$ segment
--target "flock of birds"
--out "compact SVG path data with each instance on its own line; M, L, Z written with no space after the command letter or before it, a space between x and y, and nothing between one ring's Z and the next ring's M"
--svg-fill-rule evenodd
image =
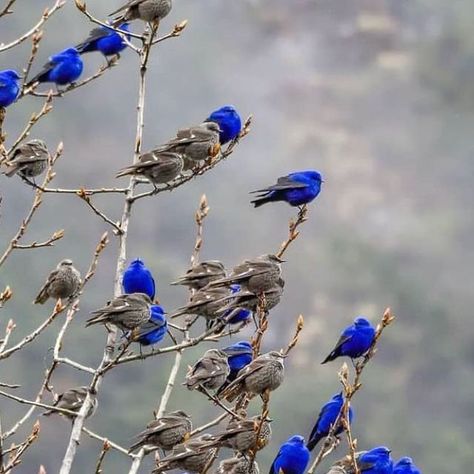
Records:
M172 285L186 285L192 292L191 301L168 316L195 315L205 320L207 329L220 333L226 326L249 323L261 301L265 301L265 310L270 310L279 303L284 287L281 268L282 260L274 255L268 254L241 262L228 276L220 261L205 261L191 268ZM170 412L152 421L138 436L130 452L142 448L147 452L160 448L171 453L161 458L154 473L177 468L194 473L202 472L219 448L228 448L234 452L233 457L221 461L216 472L223 474L256 474L260 471L253 455L269 443L271 436L271 419L246 418L245 410L239 410L222 432L191 438L192 418L183 411ZM240 341L228 347L208 350L188 371L183 384L190 390L200 391L217 401L226 400L230 402L247 397L260 396L267 401L269 393L280 386L284 378L284 354L273 351L254 357L252 346L248 341ZM136 163L119 171L117 177L130 175L143 177L155 186L170 183L185 171L192 170L201 162L219 157L221 146L239 138L242 126L240 116L233 106L224 106L213 112L201 124L180 130L173 139L155 149L141 155ZM123 276L123 293L93 313L86 326L112 324L121 330L127 340L145 347L158 344L169 331L167 316L162 306L155 304L155 283L150 270L138 259L130 263ZM171 0L131 0L111 14L116 16L108 27L95 28L86 40L74 48L69 48L53 56L38 74L25 85L31 87L48 82L61 86L74 83L81 76L83 69L82 54L97 51L107 57L117 55L127 47L128 22L137 19L157 23L171 11ZM342 392L333 396L322 408L307 441L300 435L291 436L280 448L270 469L270 474L303 474L308 466L311 451L330 434L332 426L336 423L344 403ZM258 196L251 202L257 207L270 202L283 201L293 206L308 204L318 196L323 180L319 171L305 170L280 177L274 185L255 191ZM47 168L49 153L45 142L35 139L17 146L7 163L4 172L8 177L18 174L25 179L41 175ZM375 329L367 319L358 316L342 333L334 348L322 363L344 356L353 360L365 355L374 341ZM70 260L65 259L51 273L33 303L43 304L49 299L73 299L82 287L81 275ZM421 474L410 458L404 457L394 464L388 448L382 446L355 455L358 468L362 474ZM16 101L21 92L20 75L11 69L0 72L0 107L7 107ZM55 402L56 407L78 412L87 394L89 387L75 387L60 395ZM352 460L346 457L332 466L328 474L354 474ZM91 394L92 404L87 416L91 416L97 408L96 394ZM338 435L344 430L341 422L333 434ZM348 418L352 422L353 412L351 407Z

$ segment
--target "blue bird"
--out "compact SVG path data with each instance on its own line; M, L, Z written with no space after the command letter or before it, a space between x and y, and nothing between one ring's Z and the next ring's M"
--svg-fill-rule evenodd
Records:
M83 62L78 52L75 48L70 48L50 57L49 61L44 65L42 70L31 80L29 81L28 86L38 82L41 83L51 82L57 85L64 85L72 83L78 79L82 73L83 69Z
M410 457L402 457L395 465L393 470L393 474L421 474L421 472L415 465Z
M310 451L306 448L304 438L299 435L294 435L287 440L281 447L270 469L269 474L303 474L305 471L310 459Z
M346 327L342 333L333 350L322 363L323 364L342 356L347 356L353 359L360 357L366 353L370 348L375 338L375 329L366 318L359 317L354 320L353 325Z
M306 170L292 173L286 176L278 178L277 183L273 186L250 192L253 193L261 193L255 200L251 201L256 208L270 202L282 201L286 202L292 206L301 206L314 200L320 192L323 180L321 175L318 171L312 170Z
M102 26L92 30L85 41L76 46L76 50L81 54L97 51L101 52L105 56L110 56L117 55L127 47L127 46L122 37L117 32L110 28ZM124 23L117 27L125 33L129 32L129 23ZM129 41L130 37L128 34L127 38Z
M362 473L367 474L393 474L393 462L390 456L390 450L383 446L372 449L362 454L357 461L359 467Z
M237 138L241 132L242 124L241 119L236 109L230 105L226 105L212 112L206 120L206 122L213 122L218 124L220 129L220 144L223 145Z
M150 317L149 321L135 329L131 333L130 341L134 342L138 342L140 345L145 346L153 345L161 341L167 333L168 325L163 308L158 305L152 305L150 308Z
M230 369L230 373L228 377L227 376L227 381L233 381L236 377L238 372L243 368L249 364L253 359L253 353L252 346L249 342L245 341L241 341L234 344L221 350L228 356L228 362Z
M308 449L312 451L321 439L325 438L329 433L332 426L336 421L343 406L344 400L342 393L340 393L335 395L322 407L317 420L311 432L307 445ZM343 430L342 424L339 424L334 434L339 435ZM352 423L353 417L353 411L351 407L349 409L349 422Z
M231 310L224 314L224 318L231 316L228 320L228 324L236 324L247 321L252 317L252 311L247 309L238 308ZM241 285L237 284L233 284L229 287L232 294L239 293L241 290Z
M135 259L130 264L123 274L122 284L125 294L140 293L144 293L149 296L152 301L155 297L155 282L152 274L141 259Z
M0 107L7 107L16 101L19 95L20 91L20 87L19 82L20 76L16 71L12 70L5 70L0 72Z

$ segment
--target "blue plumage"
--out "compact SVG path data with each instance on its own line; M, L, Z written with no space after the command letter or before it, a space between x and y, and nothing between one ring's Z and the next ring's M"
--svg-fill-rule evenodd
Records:
M20 76L16 71L12 70L5 70L0 72L0 107L7 107L16 101L20 92L20 87L19 82Z
M81 54L98 51L102 53L105 56L111 56L116 55L123 51L127 46L122 37L115 31L113 29L102 26L101 27L93 29L90 33L88 38L83 42L76 46L77 51ZM129 23L124 23L117 27L125 33L129 32ZM127 36L128 41L131 36Z
M164 311L162 307L158 305L153 305L150 309L150 320L146 323L131 332L131 341L137 342L143 346L153 345L161 341L167 333L168 326Z
M255 200L251 201L256 208L269 202L283 201L293 206L300 206L308 203L314 200L320 192L323 180L321 175L318 171L312 170L306 170L292 173L286 176L278 178L277 183L272 186L251 192L259 194Z
M230 105L226 105L212 112L206 120L209 122L214 122L218 124L221 131L220 134L220 141L221 145L225 144L233 140L239 136L242 126L241 118L236 109Z
M368 351L372 344L375 338L375 329L366 318L357 317L352 325L345 328L340 337L333 350L322 363L326 363L342 356L347 356L353 359L360 357Z
M305 442L303 437L299 435L294 435L287 440L281 447L270 469L269 474L303 474L305 471L310 459L310 453L306 447Z
M81 75L83 70L83 62L79 53L75 48L70 48L50 57L49 61L45 64L43 68L29 83L29 85L37 82L44 83L51 82L60 85L64 85L72 83L78 79Z
M335 395L322 407L317 420L311 432L307 445L308 449L312 451L321 439L325 438L329 433L331 426L335 423L344 404L344 399L342 393L340 393ZM351 406L349 409L349 422L352 422L354 414ZM339 425L335 432L336 436L341 433L343 429L342 424Z
M131 262L129 266L124 272L122 282L124 293L128 294L135 293L146 293L152 301L155 296L155 282L152 274L141 259L136 259Z
M361 455L358 460L358 464L362 474L393 474L393 462L390 456L390 450L383 446L373 449Z
M249 342L245 341L240 341L221 350L228 355L228 362L230 369L230 373L227 380L231 381L235 379L239 371L250 363L253 359L253 353L252 346Z
M393 474L421 474L421 472L415 465L410 457L403 457L396 463L393 470Z

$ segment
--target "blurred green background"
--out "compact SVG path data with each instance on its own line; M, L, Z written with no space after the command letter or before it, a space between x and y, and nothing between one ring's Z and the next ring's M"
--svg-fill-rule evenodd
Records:
M221 259L230 267L242 259L277 249L287 232L287 222L296 212L282 203L253 211L247 191L272 183L276 177L296 169L315 168L322 171L326 181L297 242L288 250L284 273L287 284L282 302L271 314L271 328L265 339L265 350L283 347L292 335L296 316L302 312L306 323L301 340L288 362L286 383L272 396L273 441L259 456L262 472L266 472L282 441L294 433L308 434L323 402L339 389L337 374L340 363L320 365L344 326L360 313L377 322L388 305L399 319L384 336L377 356L364 375L364 387L355 400L354 432L362 449L382 444L392 447L394 456L411 455L424 473L470 472L473 464L474 366L472 303L474 165L472 132L474 125L474 4L468 0L319 0L241 0L236 2L176 0L172 14L161 24L163 33L185 18L190 22L182 37L166 42L154 50L149 73L146 109L145 150L173 136L177 128L198 122L218 106L232 102L243 115L254 114L253 130L230 159L210 173L175 191L137 203L131 225L128 257L142 256L155 273L161 302L169 311L186 302L186 290L168 284L187 268L195 237L193 215L202 193L206 193L212 210L206 222L203 258ZM137 57L125 51L118 66L101 79L57 102L53 113L36 127L32 136L45 138L52 150L61 139L66 150L57 167L56 186L114 186L114 172L130 162L134 142L137 87ZM66 228L66 237L52 249L16 252L0 270L0 289L9 284L16 295L0 313L2 329L12 317L18 326L11 341L19 340L49 314L49 308L32 307L31 302L51 268L62 258L70 256L84 273L96 244L106 226L75 197L49 195L32 225L24 242L46 239L54 229ZM153 417L173 358L165 356L118 368L107 376L99 395L100 410L86 425L124 445ZM88 313L111 297L117 244L113 236L96 276L82 300L81 310L66 338L64 354L94 367L103 355L104 330L83 328ZM23 385L17 392L31 398L39 388L60 320L34 343L0 365L0 380ZM58 471L69 433L69 423L57 416L42 420L40 439L15 472L33 474L43 464L49 474ZM48 23L34 71L50 54L83 40L91 26L70 2ZM34 193L19 180L0 176L1 211L0 238L4 248L28 210ZM0 42L9 41L28 29L49 2L28 0L15 4L16 14L0 20ZM191 412L197 425L218 413L200 395L177 388L169 406ZM5 128L10 140L20 131L31 112L41 108L41 99L28 98L9 108ZM93 473L101 444L83 437L73 473ZM88 376L61 366L53 380L56 391L88 382ZM31 47L27 43L0 57L0 69L23 67ZM1 398L2 424L5 430L26 408ZM105 460L104 473L127 473L130 462L112 451ZM94 201L115 219L119 217L123 203L107 195ZM103 18L121 2L90 0L87 7ZM179 378L181 382L186 368L205 348L186 352ZM104 60L98 55L85 56L87 73L92 73ZM151 459L144 463L140 472L150 472ZM344 444L330 460L344 455ZM232 340L250 336L250 328Z

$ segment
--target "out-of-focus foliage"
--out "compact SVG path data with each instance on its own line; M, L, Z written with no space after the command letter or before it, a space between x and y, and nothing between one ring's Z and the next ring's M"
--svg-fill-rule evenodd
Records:
M185 17L191 21L181 39L169 41L155 51L150 71L146 113L145 149L172 137L176 128L197 122L222 103L233 103L243 114L255 113L253 132L227 162L213 172L172 193L138 203L132 222L129 257L141 256L154 271L161 303L170 311L185 302L186 291L168 284L186 269L194 239L193 214L202 191L207 193L212 212L206 222L203 258L220 258L230 266L244 258L278 248L293 210L280 204L253 211L246 193L291 170L312 167L322 171L327 181L298 242L288 253L284 270L287 284L282 302L274 311L266 348L284 346L291 336L294 317L303 312L306 323L299 347L292 353L286 383L272 396L273 443L259 455L265 470L281 442L297 431L307 436L321 403L338 389L337 364L319 365L338 337L339 331L359 313L378 320L385 306L391 306L399 321L386 333L354 404L358 415L353 427L361 448L381 444L391 446L396 457L409 454L426 473L469 472L474 462L472 440L474 333L471 317L474 220L472 216L474 162L472 158L474 42L474 6L469 0L447 1L261 0L232 2L180 0L162 26L164 32ZM58 185L114 185L114 172L129 163L133 147L137 73L136 57L126 51L119 65L99 81L66 97L33 134L46 139L51 148L63 139L66 153L58 166ZM66 256L74 259L83 272L104 226L76 197L49 196L31 229L30 240L50 235L49 229L66 228L66 237L55 248L14 255L0 274L0 287L10 284L16 296L1 312L2 326L11 316L17 320L17 337L35 326L48 312L29 304L51 265ZM101 410L90 426L124 445L142 428L157 405L172 358L167 356L117 369L106 378L99 400ZM89 287L67 341L66 353L93 366L100 360L104 339L102 329L84 329L86 315L110 298L116 247L109 245L93 286ZM26 456L19 473L36 472L40 464L55 473L65 448L66 421L53 417L43 421L39 445ZM21 383L24 396L40 384L42 372L37 365L53 341L53 330L1 367L1 380ZM37 65L50 54L83 39L91 27L70 4L49 23ZM18 180L1 177L2 211L0 235L4 245L26 212L33 193ZM1 22L1 40L12 38L31 24L47 2L36 0L16 4L18 13ZM199 422L209 418L211 409L201 396L177 388L169 408L185 407ZM8 110L7 131L12 134L41 103L29 98ZM101 446L84 438L74 472L91 472ZM55 374L56 389L85 383L88 379L66 367ZM2 67L21 67L28 56L28 44L2 57ZM106 457L105 472L126 472L126 459L112 452ZM2 399L2 421L5 426L25 409ZM107 196L97 201L113 216L119 216L120 206ZM88 7L105 16L114 2L90 2ZM99 56L87 56L87 67L90 72L104 60ZM190 351L185 358L191 362L197 353Z

